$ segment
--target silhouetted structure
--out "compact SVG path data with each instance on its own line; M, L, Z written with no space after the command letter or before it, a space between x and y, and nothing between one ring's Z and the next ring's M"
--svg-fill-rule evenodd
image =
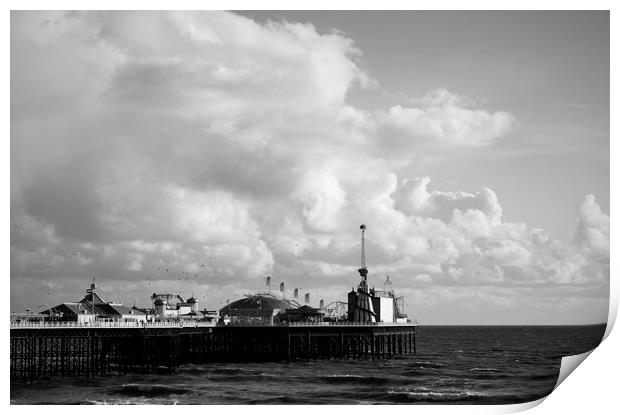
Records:
M290 361L298 359L379 359L415 352L415 325L336 325L320 326L304 325L292 325L265 327L237 326L153 328L12 328L10 334L10 374L13 379L28 381L51 376L95 376L130 372L147 373L159 370L173 371L179 364L215 361Z

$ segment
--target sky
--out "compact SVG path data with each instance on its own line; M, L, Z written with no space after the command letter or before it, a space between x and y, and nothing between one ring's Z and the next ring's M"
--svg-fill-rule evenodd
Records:
M359 282L360 224L366 224L368 281L379 290L388 274L398 295L405 296L406 312L423 324L581 324L607 321L609 295L609 16L607 12L152 12L11 12L11 311L79 300L94 276L104 299L148 307L153 291L195 295L201 308L215 309L248 293L265 290L265 276L271 276L274 294L282 281L289 299L294 288L310 293L312 305L346 299L346 293Z

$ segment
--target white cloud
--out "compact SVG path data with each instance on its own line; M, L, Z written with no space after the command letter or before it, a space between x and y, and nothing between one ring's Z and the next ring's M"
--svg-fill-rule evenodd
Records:
M336 229L340 211L346 204L346 193L341 186L335 174L328 169L323 168L309 171L302 177L294 194L294 198L301 201L303 205L303 215L306 219L308 224L313 228L320 231L331 231Z
M143 270L143 266L142 262L144 261L144 255L139 253L132 252L128 254L128 258L129 262L128 261L127 269L131 271L141 271Z
M487 216L482 211L474 209L469 209L464 212L457 210L455 211L450 224L466 234L474 238L488 238L492 236L493 229L493 225Z
M578 245L584 249L587 253L600 256L609 256L610 242L610 217L602 212L593 195L586 195L578 209L578 214L576 234L576 240Z
M430 93L419 101L419 107L405 107L398 105L392 107L387 111L379 115L379 121L380 127L386 130L384 141L399 141L401 145L423 145L433 141L445 147L479 147L488 145L514 128L516 121L512 115L506 112L491 112L480 109L471 108L471 100L455 95L444 89L440 89Z
M405 179L395 197L397 208L407 214L413 214L438 218L445 222L449 222L456 210L463 212L471 209L483 212L494 225L501 222L502 209L495 194L491 189L485 188L474 194L460 191L456 192L428 191L427 187L430 182L430 177L420 177L422 178Z
M532 253L519 242L512 240L502 240L496 245L491 247L486 254L495 262L505 265L528 265L531 260Z

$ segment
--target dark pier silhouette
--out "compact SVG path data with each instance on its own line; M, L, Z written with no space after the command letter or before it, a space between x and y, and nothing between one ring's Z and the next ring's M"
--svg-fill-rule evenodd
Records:
M156 327L85 327L53 328L44 326L29 328L10 328L10 372L12 380L29 381L47 377L80 376L90 377L131 373L150 373L156 371L173 372L180 364L191 363L254 361L287 361L319 359L384 359L416 352L415 324L373 325L334 324L330 325L299 325L266 326Z

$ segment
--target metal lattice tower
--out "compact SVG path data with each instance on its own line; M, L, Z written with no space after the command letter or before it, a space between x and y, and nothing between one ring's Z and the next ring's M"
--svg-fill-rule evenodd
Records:
M361 268L366 268L365 257L365 231L366 227L363 223L360 227L362 231L361 242Z
M365 235L366 225L362 224L360 228L362 232L361 239L361 268L357 270L362 278L360 282L359 288L368 293L367 277L368 271L366 267L365 258Z

